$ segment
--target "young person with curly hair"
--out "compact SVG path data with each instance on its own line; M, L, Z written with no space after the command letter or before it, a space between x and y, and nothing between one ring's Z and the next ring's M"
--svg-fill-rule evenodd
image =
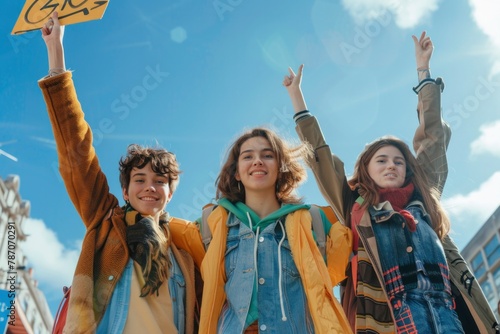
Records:
M60 25L55 11L42 29L42 36L47 46L49 62L49 75L39 81L47 107L55 138L59 161L59 168L68 193L86 228L80 256L73 279L64 329L65 333L197 333L195 268L201 264L204 249L197 225L168 215L166 207L178 185L181 171L174 154L160 148L148 148L130 144L126 155L120 161L120 180L125 206L120 206L117 198L110 192L106 176L102 171L92 143L92 131L86 121L73 84L71 72L66 71L62 41L64 30Z

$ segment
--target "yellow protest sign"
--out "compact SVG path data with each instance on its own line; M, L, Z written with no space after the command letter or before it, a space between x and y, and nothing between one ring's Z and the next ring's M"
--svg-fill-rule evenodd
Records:
M27 0L13 29L11 34L21 34L30 31L40 29L47 21L53 12L57 10L60 24L65 25L93 20L101 19L108 4L108 0Z

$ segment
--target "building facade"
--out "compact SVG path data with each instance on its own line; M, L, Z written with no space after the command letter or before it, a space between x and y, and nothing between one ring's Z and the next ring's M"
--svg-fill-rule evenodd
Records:
M10 175L4 179L0 178L0 292L1 296L0 303L0 333L15 334L21 333L48 334L52 332L53 318L44 295L38 288L34 275L33 269L28 267L28 258L23 254L21 243L28 237L23 230L30 213L30 202L22 199L19 192L20 178L16 175Z
M500 320L498 306L500 299L500 205L493 214L473 237L461 252L466 261L468 262L488 301L497 318Z

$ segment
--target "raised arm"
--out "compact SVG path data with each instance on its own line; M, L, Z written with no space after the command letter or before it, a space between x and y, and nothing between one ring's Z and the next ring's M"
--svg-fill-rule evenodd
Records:
M333 155L329 147L326 142L317 119L308 112L301 88L301 84L303 69L303 65L301 65L296 73L289 67L289 75L284 77L283 84L289 93L295 112L294 119L296 123L296 130L301 140L310 144L314 151L314 157L309 158L308 163L312 170L321 193L325 199L333 209L340 222L346 225L345 214L343 204L343 189L346 189L346 180L343 162L337 156Z
M73 84L71 72L65 71L63 41L64 27L60 26L56 11L42 29L42 35L47 48L49 63L49 75L39 81L46 104L56 143L59 162L59 169L69 195L74 205L88 228L101 222L110 209L118 204L117 199L110 194L106 178L102 172L92 144L92 135L90 127L84 119L84 115Z
M45 42L47 49L49 65L49 76L51 76L63 73L66 69L65 66L64 51L63 46L64 26L59 25L58 17L58 13L54 11L46 24L41 28L42 36Z
M441 94L444 88L444 84L441 78L432 79L430 75L430 61L434 47L430 38L424 31L418 40L416 36L412 36L414 43L418 78L419 84L413 89L418 95L418 102L417 109L419 124L414 136L413 143L415 153L419 162L423 167L430 180L432 185L442 192L444 186L446 181L448 170L446 152L451 135L451 131L449 127L442 118L441 111Z

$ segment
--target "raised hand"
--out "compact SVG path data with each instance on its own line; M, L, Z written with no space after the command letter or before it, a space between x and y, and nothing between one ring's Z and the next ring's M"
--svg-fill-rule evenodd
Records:
M423 31L419 40L415 35L411 35L414 42L415 48L415 53L417 68L420 69L425 69L425 68L429 69L430 65L430 61L434 48L431 38L427 36L425 31Z
M290 67L288 68L289 74L288 76L284 75L283 85L289 89L296 88L300 89L301 82L302 78L303 64L299 66L299 68L297 74L293 71Z
M51 16L41 29L42 35L47 48L49 65L49 76L56 75L65 72L65 63L63 46L64 26L61 26L58 18L58 14L55 10Z
M297 75L290 67L288 68L289 74L288 76L284 76L283 84L287 89L294 107L295 112L299 112L307 109L307 107L301 91L301 85L303 68L303 64L298 67Z
M54 41L62 43L64 32L64 26L61 26L58 17L58 12L54 11L48 20L41 29L42 34L42 38L43 38L46 44Z

